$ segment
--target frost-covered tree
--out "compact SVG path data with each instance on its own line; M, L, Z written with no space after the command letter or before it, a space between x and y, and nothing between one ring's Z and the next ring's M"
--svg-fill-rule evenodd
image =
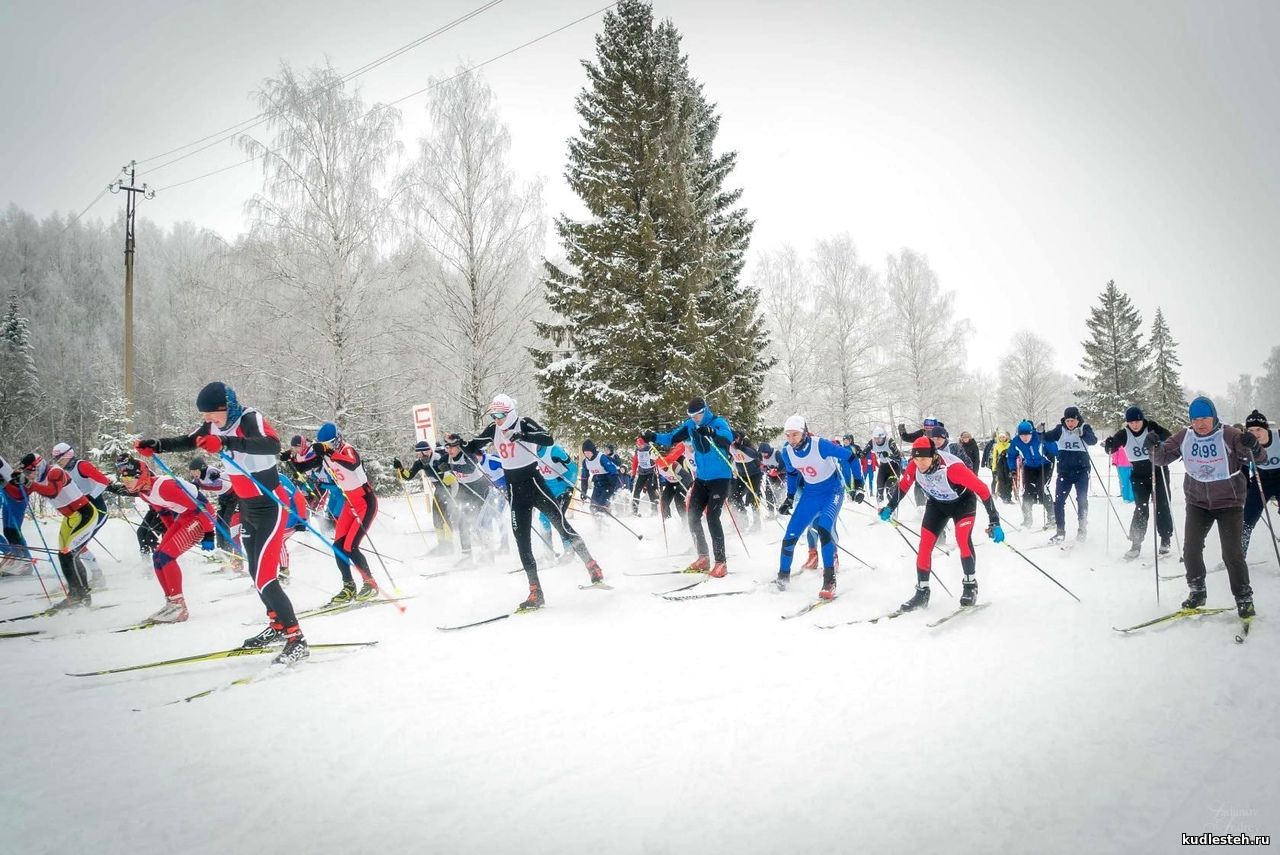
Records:
M1146 396L1146 416L1169 428L1186 422L1188 404L1182 388L1179 369L1181 365L1177 352L1177 343L1173 338L1159 306L1155 314L1148 344L1150 360L1147 370L1150 383Z
M908 249L887 259L886 284L891 335L890 348L893 358L893 389L889 392L891 413L899 418L912 418L918 422L926 415L935 415L945 421L947 411L956 400L967 354L966 339L970 331L969 321L955 317L955 291L943 291L926 258Z
M823 403L824 427L841 433L865 426L865 418L880 387L883 370L878 358L881 341L872 333L882 309L878 276L866 265L861 263L851 237L846 234L817 242L813 258L816 303L815 324L820 396Z
M998 412L1001 424L1011 430L1021 419L1054 424L1069 401L1070 377L1057 370L1054 349L1046 340L1027 329L1016 334L1001 361L998 389Z
M781 425L787 415L811 405L816 371L815 343L818 337L814 322L814 301L813 286L806 264L792 246L785 246L776 251L759 255L752 279L761 295L765 317L771 332L770 352L776 361L767 378L766 391L774 402L769 414L772 425Z
M1241 373L1234 382L1228 383L1225 398L1218 402L1219 417L1226 423L1241 423L1256 405L1261 386L1252 375ZM1187 421L1187 414L1185 410L1174 424L1178 424Z
M437 86L430 108L431 133L420 141L419 156L404 177L403 200L415 240L429 256L421 296L421 316L427 320L417 327L436 357L444 361L451 375L443 387L465 425L477 425L494 394L505 392L527 400L532 366L526 346L533 341L533 313L540 308L542 293L537 281L537 258L545 234L539 185L520 187L508 164L510 137L497 112L491 89L477 74L461 72Z
M97 430L93 446L88 455L109 471L118 454L132 452L134 443L142 435L132 431L128 411L128 404L121 389L117 388L111 390L104 402L99 416Z
M1085 354L1081 365L1082 371L1077 378L1083 386L1078 391L1079 405L1087 419L1103 425L1115 424L1129 405L1142 400L1149 386L1146 374L1147 356L1142 344L1141 317L1128 295L1120 291L1113 280L1108 282L1087 322L1089 337L1082 344Z
M537 326L550 345L534 351L547 414L555 425L581 435L620 439L649 424L669 424L682 415L689 396L703 394L737 425L754 428L762 406L760 386L772 360L766 355L767 337L756 290L739 281L752 226L739 202L740 191L725 188L737 154L715 152L719 119L681 53L680 34L669 20L655 26L650 6L640 0L622 0L605 16L594 59L583 63L589 81L575 101L582 125L570 143L566 180L588 212L581 221L562 214L554 223L567 263L545 265L546 300L554 318Z
M1257 407L1274 422L1280 422L1280 346L1274 346L1271 351L1264 365L1266 372L1257 382Z
M34 439L27 429L37 414L37 407L41 398L40 382L33 354L27 319L21 314L17 292L12 292L9 297L5 312L0 322L0 437L13 448L24 447Z

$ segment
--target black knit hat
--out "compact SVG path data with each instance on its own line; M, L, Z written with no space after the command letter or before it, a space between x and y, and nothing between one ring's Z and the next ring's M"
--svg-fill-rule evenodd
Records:
M1249 414L1245 421L1246 428L1253 427L1257 427L1268 428L1268 420L1261 412L1256 409Z
M227 394L227 388L224 382L216 381L208 384L199 391L196 402L196 409L200 412L213 412L228 409Z
M689 402L687 408L687 414L692 415L698 413L705 409L707 405L705 399L701 397L694 397Z
M1080 410L1075 406L1069 406L1064 409L1063 418L1064 420L1069 418L1078 421L1082 421Z
M582 451L585 453L595 453L597 449L596 445L592 439L586 439L582 444Z

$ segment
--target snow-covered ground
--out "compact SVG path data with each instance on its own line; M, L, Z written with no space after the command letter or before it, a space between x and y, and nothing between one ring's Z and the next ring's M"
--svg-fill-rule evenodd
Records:
M587 575L579 563L543 569L546 611L451 634L436 627L503 613L527 593L514 556L466 573L421 578L453 560L422 558L435 536L420 536L403 500L389 499L373 536L409 602L404 615L385 605L303 623L310 642L378 640L378 647L354 653L319 653L282 677L228 689L185 705L165 703L261 671L265 656L91 678L65 674L232 647L259 629L263 612L247 581L219 574L199 555L182 558L192 619L183 625L112 635L162 605L160 591L125 522L109 522L102 539L123 563L102 559L110 584L94 601L111 609L0 625L0 630L42 629L41 637L0 640L4 725L0 730L0 853L431 853L1173 852L1185 831L1280 833L1280 632L1280 582L1269 536L1260 526L1250 556L1259 617L1247 644L1237 644L1234 613L1185 621L1126 638L1111 630L1174 610L1186 591L1182 581L1164 581L1158 606L1148 546L1141 565L1118 560L1125 544L1103 498L1092 499L1090 542L1067 553L1050 547L1026 553L1084 600L1079 605L1014 554L977 536L981 598L992 606L932 630L924 626L955 606L936 584L930 610L871 625L814 627L886 612L912 593L914 560L898 536L863 508L844 510L841 542L877 569L843 561L838 601L797 620L779 620L814 597L820 578L804 572L790 592L672 602L652 596L686 579L622 574L681 566L688 540L674 536L669 558L656 517L636 521L640 543L612 523L578 522L616 591L579 590ZM780 530L771 522L743 545L730 532L730 576L697 590L736 589L775 574ZM323 603L339 585L331 559L295 546L291 597L300 610ZM35 579L0 579L0 619L39 609ZM1208 576L1210 605L1232 605L1225 572ZM960 590L959 558L939 556L935 566L952 592ZM1023 549L1048 539L1039 530L1008 535ZM1126 526L1132 509L1116 502Z

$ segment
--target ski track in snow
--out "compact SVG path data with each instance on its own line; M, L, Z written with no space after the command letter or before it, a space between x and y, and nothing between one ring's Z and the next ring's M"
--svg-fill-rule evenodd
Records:
M935 631L924 626L956 607L936 583L928 612L818 632L812 625L880 615L908 597L914 582L913 560L898 535L851 508L842 513L842 544L880 568L869 572L845 556L837 602L796 620L778 620L816 595L821 573L795 571L789 592L670 603L651 595L680 577L624 577L622 573L687 564L687 536L669 524L670 558L656 517L637 521L640 544L615 525L574 517L616 591L580 591L588 576L579 563L541 569L548 607L542 612L450 634L435 628L510 611L527 591L509 555L473 571L422 580L454 559L430 559L402 499L387 498L375 534L379 550L409 562L388 565L410 601L404 615L383 607L304 621L310 642L380 641L372 650L313 654L325 667L298 666L287 678L229 688L188 704L160 705L261 670L262 656L101 677L73 678L63 674L229 648L256 631L241 624L263 617L248 580L217 575L191 552L182 559L190 622L117 635L106 632L144 618L164 602L147 559L137 557L131 527L112 520L100 536L123 564L99 555L110 586L94 600L120 608L7 625L46 635L2 641L7 726L0 731L6 799L0 814L0 852L221 853L286 849L297 853L488 852L554 853L1031 852L1172 852L1184 831L1280 833L1280 685L1274 678L1280 651L1280 579L1266 543L1255 537L1252 574L1260 618L1246 645L1236 645L1233 612L1121 637L1111 630L1175 610L1186 591L1183 582L1164 582L1157 607L1152 569L1126 564L1115 519L1106 556L1106 500L1091 501L1091 541L1068 553L1045 549L1027 554L1085 601L1078 605L1014 554L976 535L981 599L999 605ZM749 559L726 519L731 575L698 588L739 587L777 572L776 524L748 536ZM339 586L334 563L295 544L291 598L299 610L322 604ZM959 558L937 555L934 566L954 593L960 590ZM1226 575L1208 576L1209 605L1231 605ZM0 597L38 593L36 580L5 578ZM0 602L0 618L35 611L43 599ZM1010 542L1025 549L1050 533L1009 531ZM1218 559L1217 537L1210 535L1209 566ZM1133 508L1116 502L1126 525Z

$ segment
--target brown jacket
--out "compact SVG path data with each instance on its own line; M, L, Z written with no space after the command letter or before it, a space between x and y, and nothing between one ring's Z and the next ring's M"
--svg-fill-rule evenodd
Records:
M1243 467L1243 463L1250 460L1259 463L1265 459L1261 446L1255 446L1251 451L1242 444L1242 432L1227 424L1223 429L1223 437L1228 449L1228 465L1232 475L1229 479L1215 482L1201 482L1188 475L1184 475L1184 493L1187 504L1207 510L1217 510L1244 507L1247 489L1247 473ZM1151 458L1154 465L1163 466L1182 458L1182 443L1189 428L1183 428L1153 448Z

